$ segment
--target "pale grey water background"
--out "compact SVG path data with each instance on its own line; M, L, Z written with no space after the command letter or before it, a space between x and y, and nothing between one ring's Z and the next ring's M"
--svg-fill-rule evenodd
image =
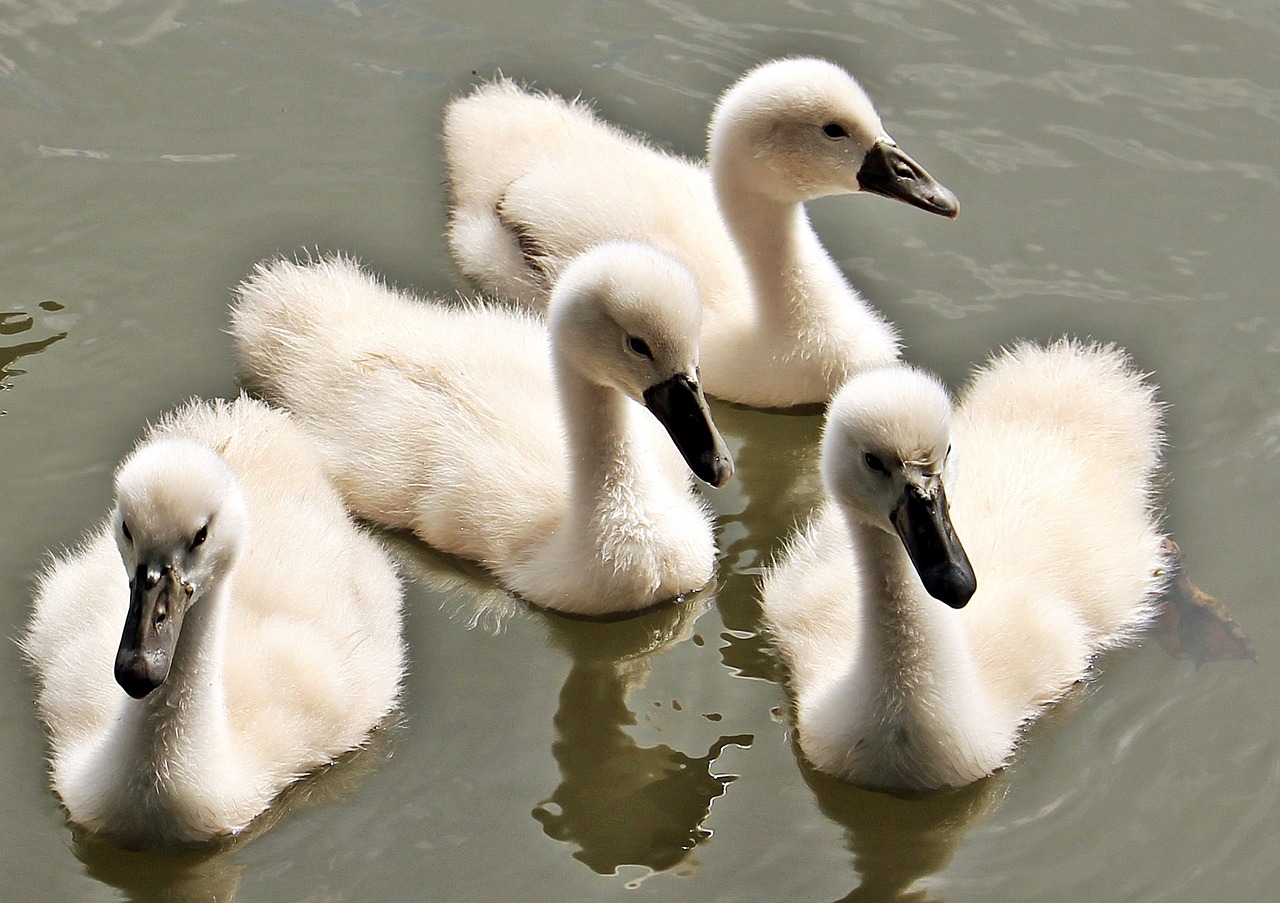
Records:
M438 117L446 99L494 70L595 99L608 116L695 155L714 96L744 68L777 54L818 53L849 67L864 81L896 139L963 200L954 224L875 198L837 198L813 205L814 222L853 281L902 328L910 356L954 382L998 344L1070 332L1124 344L1155 377L1170 408L1168 519L1199 583L1228 602L1259 647L1257 664L1175 661L1152 642L1108 657L1093 691L1035 727L1013 769L966 792L911 803L843 787L799 767L787 734L777 670L756 635L758 570L813 498L812 449L820 419L715 408L739 458L739 479L715 498L725 552L719 585L683 607L616 624L584 624L527 612L509 618L501 634L467 625L488 587L412 546L407 629L413 655L402 720L369 749L288 797L274 826L243 843L188 856L135 856L76 842L47 786L30 682L11 643L0 649L0 899L18 901L212 900L285 901L693 900L1249 901L1276 899L1280 860L1276 551L1280 406L1277 224L1280 220L1280 9L1262 0L971 2L493 2L0 0L0 499L0 608L7 637L26 617L31 580L45 549L74 541L107 510L111 469L148 419L188 397L235 391L224 313L230 289L259 258L304 247L348 250L404 285L444 293L456 289L444 246Z

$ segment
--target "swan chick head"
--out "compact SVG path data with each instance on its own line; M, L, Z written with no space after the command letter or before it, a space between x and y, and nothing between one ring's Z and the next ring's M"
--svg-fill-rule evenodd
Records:
M552 293L548 316L557 365L568 368L588 383L614 390L645 407L660 421L695 475L713 486L723 486L733 474L733 460L711 416L698 374L701 305L695 280L687 268L667 254L643 243L609 242L595 246L574 259L562 273Z
M186 614L233 565L248 529L248 515L238 482L223 458L206 446L191 439L165 438L145 443L119 466L115 479L116 504L113 514L113 532L129 579L130 603L115 663L115 679L129 695L140 699L164 683L170 671Z
M867 371L851 378L833 399L822 439L822 474L827 491L850 519L898 535L927 593L955 608L963 607L976 591L976 580L971 564L950 521L946 486L954 481L954 465L950 440L952 405L945 387L933 377L906 364Z
M959 207L957 197L897 146L885 129L872 102L860 84L842 68L828 61L812 58L787 58L764 63L747 72L720 98L710 122L708 141L709 158L719 188L732 191L745 184L781 203L798 203L827 195L864 192L880 194L946 217L956 217Z

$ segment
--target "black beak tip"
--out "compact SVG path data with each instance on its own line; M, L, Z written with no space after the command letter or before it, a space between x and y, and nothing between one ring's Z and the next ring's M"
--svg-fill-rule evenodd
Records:
M930 199L933 212L951 219L957 218L959 213L959 201L955 194L939 184L937 194Z
M977 591L976 578L971 570L951 570L937 579L930 581L927 588L931 596L954 609L963 609Z
M726 453L724 454L709 454L704 457L697 475L702 481L716 488L722 488L734 474L735 468L731 457Z
M117 675L117 681L129 696L134 699L143 699L156 689L156 685L150 681L143 679L139 679L129 676Z
M684 374L679 374L663 382L652 386L643 393L644 404L665 428L692 473L700 480L716 488L722 487L734 473L733 460L713 422L704 396L696 381Z
M117 662L114 671L115 680L129 696L135 699L142 699L159 687L163 680L156 680L151 671L145 664L139 661L131 662Z

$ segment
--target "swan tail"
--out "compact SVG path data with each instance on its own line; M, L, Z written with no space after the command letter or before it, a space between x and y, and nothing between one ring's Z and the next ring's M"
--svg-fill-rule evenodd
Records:
M448 245L462 275L477 288L503 299L544 311L548 304L553 277L546 267L537 242L523 224L505 219L500 205L494 208L456 208L452 213L447 231Z
M542 160L580 142L600 125L585 104L567 101L555 95L526 90L510 79L500 78L450 102L444 113L442 135L450 191L454 207L495 209L510 185Z
M1167 579L1168 564L1156 505L1163 440L1162 411L1152 384L1117 347L1064 338L1045 346L1023 342L1002 352L975 375L962 407L967 435L988 435L1002 449L984 461L966 462L991 474L1015 472L1023 476L1014 484L990 477L984 509L993 518L998 511L1007 561L1041 561L1037 572L1051 575L1078 614L1093 650L1124 642L1151 619L1155 600Z
M242 379L270 401L292 407L300 401L290 389L308 374L326 375L331 381L357 377L343 366L353 367L360 355L353 332L389 289L350 258L337 255L303 262L281 258L259 263L251 275L237 287L231 310L231 331L234 339L238 371Z
M1141 480L1149 480L1159 466L1163 445L1163 412L1154 387L1133 365L1128 355L1117 346L1064 338L1045 346L1022 342L999 353L976 374L965 395L964 408L974 426L989 418L994 423L1018 423L1046 428L1106 459L1107 468L1126 472Z
M513 185L536 168L542 160L559 158L570 148L588 142L602 126L586 106L551 95L526 90L507 78L498 78L451 102L444 113L443 140L451 203L447 235L450 250L463 275L478 287L505 299L545 310L554 276L546 262L555 257L542 247L531 226L510 210L507 200Z

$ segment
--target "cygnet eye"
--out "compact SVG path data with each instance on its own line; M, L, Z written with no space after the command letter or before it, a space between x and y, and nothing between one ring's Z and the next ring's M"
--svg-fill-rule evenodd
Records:
M829 122L822 127L823 132L828 138L835 139L843 139L849 136L847 129L841 124L837 122Z
M882 459L869 452L864 455L864 461L867 467L874 472L888 476L888 470Z
M123 536L126 541L132 543L132 536L126 521L122 520L121 523L121 531Z
M634 336L627 337L627 347L633 353L649 360L653 360L653 353L649 345L641 338Z
M189 548L192 552L206 541L208 534L208 525L206 522L195 534L190 544Z

